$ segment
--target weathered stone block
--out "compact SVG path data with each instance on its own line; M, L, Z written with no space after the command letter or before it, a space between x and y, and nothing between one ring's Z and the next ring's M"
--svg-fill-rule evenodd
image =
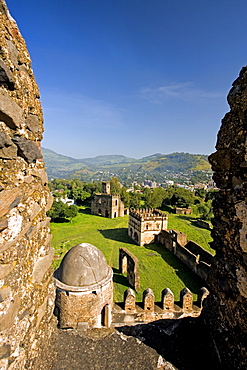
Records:
M0 279L2 279L6 276L12 271L14 267L14 263L11 263L7 264L0 264Z
M10 352L11 346L6 344L5 344L1 346L0 349L0 359L6 358L10 356Z
M32 169L31 171L31 175L36 176L34 177L39 177L41 180L43 185L46 184L48 184L48 177L46 172L45 169Z
M7 126L8 126L13 129L15 129L21 127L21 123L23 118L23 111L22 109L4 90L0 89L0 120L5 122Z
M0 222L0 232L5 229L7 228L8 224L8 220L6 219Z
M8 297L10 297L11 292L11 288L8 286L4 286L0 288L0 302L2 302Z
M13 139L13 142L17 145L18 149L18 156L20 156L24 158L29 164L34 162L38 159L42 159L43 157L41 151L35 142L28 140L23 137L19 136L15 136Z
M33 282L36 283L40 284L42 281L45 274L49 268L50 268L54 253L54 249L52 248L50 248L50 250L49 254L44 257L39 258L35 264L34 266L33 275Z
M11 61L17 68L18 66L18 61L19 57L18 59L19 54L17 49L13 42L9 40L7 40L7 44L10 52Z
M29 114L25 121L25 123L29 130L36 134L41 130L41 125L40 127L39 119L37 115Z
M6 311L0 317L0 331L2 331L10 328L13 323L15 318L17 315L20 305L20 300L18 295L16 295L10 303L10 304Z
M21 195L21 191L20 189L16 187L16 188L0 191L0 217L2 217L9 212L9 210L14 207L11 207L11 206L15 200L15 199Z
M8 66L1 60L0 61L0 85L9 89L10 90L14 90L14 82L13 75Z

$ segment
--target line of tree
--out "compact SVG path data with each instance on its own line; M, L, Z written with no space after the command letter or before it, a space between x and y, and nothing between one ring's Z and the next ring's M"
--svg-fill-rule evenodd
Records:
M199 214L201 218L208 220L212 218L212 200L215 194L214 191L207 192L203 189L197 189L194 193L186 189L172 186L166 189L159 187L152 189L147 187L143 189L137 186L135 187L133 191L127 191L127 187L121 186L117 177L112 177L110 182L111 194L119 194L126 208L161 208L167 206L186 208L193 206L194 210ZM91 201L96 193L102 193L102 182L97 182L85 183L77 179L71 180L55 179L48 183L54 196L58 198L67 197L74 200L77 205L90 205Z

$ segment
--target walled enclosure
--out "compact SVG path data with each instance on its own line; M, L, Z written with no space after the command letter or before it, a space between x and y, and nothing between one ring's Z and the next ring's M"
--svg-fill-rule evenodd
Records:
M239 77L234 83L228 95L228 101L231 110L223 118L216 145L216 152L209 157L214 173L213 178L218 188L220 189L213 204L214 213L212 237L214 241L211 245L216 251L216 255L213 260L208 280L209 289L211 294L207 300L206 318L207 324L211 329L224 369L246 369L247 365L247 238L247 156L247 66L241 70Z
M52 201L48 186L48 181L42 158L40 143L42 138L43 126L42 112L39 97L39 91L34 78L29 55L24 41L15 22L9 14L5 2L0 0L0 366L2 370L6 369L11 365L11 369L34 369L39 368L40 351L49 344L49 339L53 331L51 323L53 315L54 293L54 288L50 266L53 255L53 251L50 246L50 237L49 220L46 216L46 211L50 208Z
M187 234L174 230L162 230L156 237L156 241L164 246L178 258L186 265L195 273L205 281L206 281L209 272L213 257L214 256L196 243L192 241L187 241Z

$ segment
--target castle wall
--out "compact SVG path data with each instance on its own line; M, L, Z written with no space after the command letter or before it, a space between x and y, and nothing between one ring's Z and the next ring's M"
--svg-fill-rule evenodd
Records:
M224 369L247 369L247 342L246 338L247 328L247 243L246 239L247 231L247 179L246 174L247 160L247 68L244 66L228 95L228 102L230 106L230 110L223 119L217 140L216 151L209 158L214 173L213 178L219 190L213 203L214 219L212 220L213 228L212 234L213 240L211 247L216 250L216 255L213 260L208 280L208 285L211 293L207 303L205 314L206 322L212 333L219 355L220 360Z
M192 241L187 242L187 238L186 234L173 230L163 230L157 237L157 242L163 245L177 257L194 272L204 280L206 280L212 261L213 255L208 252L196 243Z
M15 22L10 16L4 1L0 0L0 150L0 339L0 368L4 370L9 368L18 370L39 368L39 361L41 361L41 351L48 345L53 329L52 320L53 306L55 294L51 271L51 263L53 256L53 251L50 245L50 235L49 220L46 215L46 211L51 207L53 200L48 187L48 181L42 157L40 142L42 138L43 126L43 121L38 88L36 84L31 66L31 61L24 41Z
M124 325L133 325L152 322L153 321L167 319L175 319L187 317L198 317L201 313L204 299L208 296L209 292L206 288L201 288L199 292L197 301L193 303L193 296L188 288L184 288L180 293L180 301L174 303L174 296L170 289L167 288L162 291L160 302L156 302L154 294L151 289L146 289L143 293L143 298L142 302L136 302L135 294L133 290L129 288L124 292L124 304L114 304L112 310L112 322L111 326L114 327Z

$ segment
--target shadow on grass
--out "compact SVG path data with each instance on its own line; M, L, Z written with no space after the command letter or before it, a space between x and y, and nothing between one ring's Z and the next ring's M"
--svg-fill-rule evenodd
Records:
M180 219L191 222L191 223L196 221L196 219L190 216L186 215L178 215L177 218Z
M193 272L183 263L164 246L157 244L151 244L143 246L148 250L151 250L156 252L160 254L163 259L168 264L174 269L177 276L183 281L184 285L190 289L193 293L197 294L200 287L206 286L206 283L199 277Z
M79 211L79 213L87 214L91 214L91 209L90 208L86 208L84 209L80 208Z
M118 273L114 273L113 276L113 282L116 283L117 283L123 286L129 287L129 283L128 282L127 277L126 277L123 275Z
M51 222L60 223L70 223L70 220L69 220L65 218L54 218L56 219L52 219Z
M114 229L109 229L103 230L105 229L99 230L98 230L104 237L105 238L121 242L122 243L135 244L132 239L128 236L128 229L126 228L116 228Z

